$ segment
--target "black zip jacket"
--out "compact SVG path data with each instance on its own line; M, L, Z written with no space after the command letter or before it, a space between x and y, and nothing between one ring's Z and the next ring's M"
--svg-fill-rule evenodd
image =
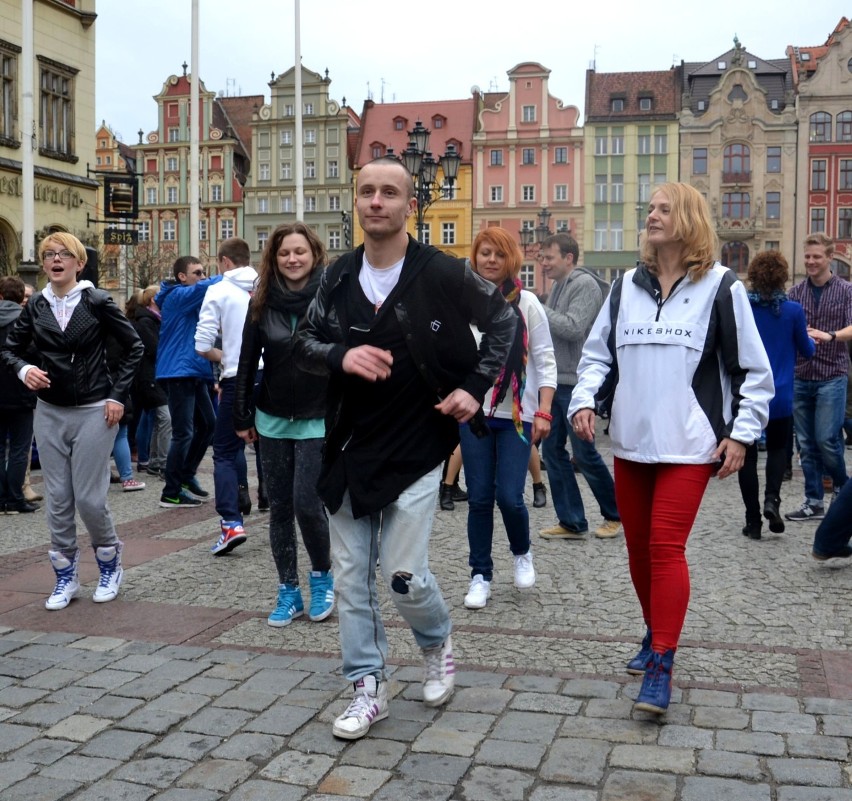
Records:
M47 301L40 292L35 294L24 308L0 352L0 359L16 373L29 363L23 356L31 343L37 348L40 358L39 367L47 372L51 386L38 392L38 397L46 402L60 406L81 406L109 399L125 404L144 350L142 343L129 321L107 292L92 288L82 290L81 298L63 332ZM113 376L107 366L105 352L105 333L112 334L124 350L124 356Z
M160 318L147 308L138 308L132 323L144 346L144 353L135 380L135 394L142 408L147 410L159 407L167 404L167 396L165 391L155 379L157 353L161 322Z
M0 409L6 409L21 410L34 408L36 403L36 395L34 391L27 389L10 368L0 365ZM0 346L2 346L16 322L22 311L21 305L12 301L0 300ZM31 359L37 358L36 352L32 349L29 355Z

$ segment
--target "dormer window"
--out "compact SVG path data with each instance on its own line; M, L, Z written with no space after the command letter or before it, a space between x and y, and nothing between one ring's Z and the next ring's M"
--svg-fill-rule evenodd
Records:
M770 104L770 108L773 110L778 110L779 108L779 102L777 99L773 99Z
M808 52L804 52L799 55L801 56L800 57L801 61L809 61L812 55Z
M757 65L757 64L756 60L749 60L748 63L748 67L751 69L756 69Z
M406 129L407 120L402 117L396 117L393 121L394 125L394 129L398 131L402 131Z
M644 112L651 111L653 103L652 98L648 96L644 96L639 98L639 110Z
M724 70L727 68L727 64L725 60L721 60L717 62L717 68L720 70Z
M435 115L432 119L432 124L434 129L439 129L445 127L446 117L439 115Z
M624 112L624 98L613 98L611 101L611 112Z
M700 99L697 103L697 110L700 111L705 111L706 109L706 101Z

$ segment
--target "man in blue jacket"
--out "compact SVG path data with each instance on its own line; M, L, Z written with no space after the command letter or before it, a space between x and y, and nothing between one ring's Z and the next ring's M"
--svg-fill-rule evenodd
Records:
M172 437L166 462L165 483L159 506L166 508L197 506L209 498L209 492L201 488L195 476L198 467L213 439L215 416L209 391L214 378L211 363L196 353L194 337L200 310L207 288L223 279L219 276L207 279L205 268L197 257L183 256L177 259L173 267L174 280L163 281L155 302L161 312L161 326L156 365L156 377L166 389L172 424Z

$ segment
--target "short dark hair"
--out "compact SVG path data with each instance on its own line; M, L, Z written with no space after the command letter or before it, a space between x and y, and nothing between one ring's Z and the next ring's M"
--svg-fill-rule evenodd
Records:
M237 266L246 266L250 264L251 258L251 253L249 245L244 239L237 237L233 237L223 241L218 248L217 258L220 259L224 257L228 258Z
M403 171L406 177L406 181L407 195L408 199L415 197L415 188L413 178L402 160L394 155L383 155L368 162L363 167L379 164L386 164L400 167Z
M567 256L569 253L573 255L573 259L575 266L579 260L579 246L576 240L568 233L561 232L548 236L542 243L542 249L548 248L553 245L557 245L563 257Z
M24 300L25 294L25 282L18 276L14 276L9 275L0 277L0 298L19 304Z
M179 257L174 263L173 268L173 275L175 280L179 282L179 274L186 274L189 272L188 267L193 264L202 264L201 260L197 257L189 255Z

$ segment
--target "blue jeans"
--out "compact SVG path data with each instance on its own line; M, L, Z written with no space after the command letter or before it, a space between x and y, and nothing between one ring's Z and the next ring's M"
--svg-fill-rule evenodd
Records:
M615 500L614 482L608 469L593 443L577 438L567 420L567 413L573 390L571 385L558 385L556 391L551 410L553 417L550 436L542 441L542 454L545 460L552 499L559 523L567 529L580 532L588 529L583 503L569 453L565 450L569 437L575 461L586 479L599 505L602 516L607 520L618 521L620 517Z
M820 523L815 534L813 550L817 555L829 556L836 554L852 540L852 482L847 482L827 511L825 517Z
M245 442L236 435L233 420L233 409L236 387L236 379L220 379L220 392L213 439L213 460L216 510L223 521L242 523L242 515L239 511L238 496L238 485L246 482Z
M847 377L843 376L823 381L795 379L793 406L795 428L800 448L801 462L805 480L805 495L808 503L822 505L824 492L822 480L823 474L830 476L837 491L847 482L845 463L845 447L841 431L845 416Z
M444 642L451 631L449 612L428 562L428 548L435 508L435 494L442 472L438 466L404 490L398 498L379 512L356 519L352 516L351 503L348 490L339 511L328 519L339 616L339 631L345 679L354 682L367 675L385 676L388 645L382 619L376 583L376 566L378 562L396 609L411 628L420 649L438 646Z
M137 463L143 465L149 464L150 455L150 444L154 423L154 415L153 410L143 409L138 416L136 435Z
M213 438L215 419L208 382L193 378L175 378L162 381L166 388L172 425L172 437L166 462L166 476L163 496L173 498L180 492L182 484L189 482L194 476Z
M489 421L489 436L479 438L472 433L468 425L460 426L461 449L468 495L468 519L469 563L472 577L480 573L486 581L491 581L493 576L492 548L495 500L500 510L512 553L518 555L526 554L530 549L529 516L523 495L531 446L531 425L524 423L525 442L519 436L511 421Z
M119 424L114 443L112 453L120 478L122 482L129 480L133 478L131 452L128 440L128 428L127 423L122 420Z
M33 436L33 409L29 408L0 409L0 503L7 502L15 505L24 502L23 489Z

